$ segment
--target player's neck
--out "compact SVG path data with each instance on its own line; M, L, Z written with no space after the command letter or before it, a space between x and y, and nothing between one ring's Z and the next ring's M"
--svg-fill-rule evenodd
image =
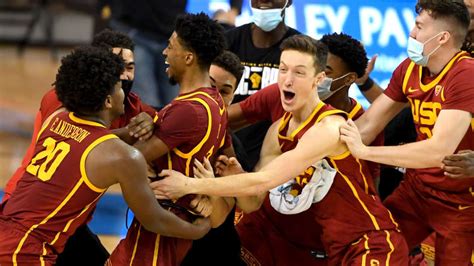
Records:
M211 87L209 77L209 72L207 71L197 70L195 71L189 71L185 72L182 79L180 80L179 85L179 94L188 93L193 91L199 88L206 87Z
M351 111L352 107L352 102L348 94L346 89L339 91L325 100L323 101L326 103L337 109L344 111L349 113Z
M455 48L450 48L452 49L448 49L437 51L436 56L430 57L427 67L428 68L431 75L431 76L435 76L439 74L449 62L460 50Z
M99 114L92 115L88 114L84 114L74 113L74 115L81 119L91 121L96 122L103 125L107 128L109 128L112 120L104 116L106 115L101 113Z
M317 106L320 101L320 99L314 96L312 100L308 100L305 105L301 108L292 112L293 119L292 117L292 119L294 123L299 124L303 123L311 114Z

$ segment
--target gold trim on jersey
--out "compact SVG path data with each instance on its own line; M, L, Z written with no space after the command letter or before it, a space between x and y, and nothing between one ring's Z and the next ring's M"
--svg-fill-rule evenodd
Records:
M406 96L407 85L412 72L415 65L416 64L412 61L410 61L410 63L405 73L405 75L403 81L402 90L404 95L405 94Z
M351 119L362 109L362 105L358 102L356 100L356 104L353 109L349 112L348 117L350 119Z
M57 237L49 244L53 246L59 237L60 232L64 233L68 231L71 224L81 216L89 209L91 205L98 201L102 196L105 193L100 193L93 201L87 205L83 209L76 217L69 220L66 224L66 225L62 231L58 232Z
M398 224L393 217L392 212L391 214L390 210L387 209L389 216L392 222L396 227L396 231L399 232L400 232L399 226Z
M395 249L393 244L390 239L390 235L389 231L385 230L384 231L386 234L387 235L386 240L389 245L390 249L390 251L387 255L386 264L386 266L390 265L390 259L392 252L393 254L394 249Z
M351 155L350 151L348 150L343 153L335 156L328 156L328 158L335 160L341 160L346 158L350 155Z
M159 117L158 113L156 112L155 111L155 115L153 119L153 123L156 123L158 121Z
M39 130L38 134L36 138L36 140L37 142L40 136L49 125L52 120L53 117L58 114L62 112L61 108L55 111L48 117L46 119L43 123L40 130Z
M318 118L315 123L315 124L320 122L322 119L328 116L336 114L344 114L346 117L343 118L346 118L347 116L347 113L341 110L335 109L333 110L329 110L322 113Z
M330 158L330 160L336 170L341 176L347 184L351 190L354 196L358 201L361 206L368 215L372 222L376 230L380 230L380 227L375 217L369 210L365 204L361 199L357 191L352 183L348 177L342 173L337 165L336 161L334 159Z
M106 126L100 123L88 120L82 119L76 116L75 116L73 112L70 112L69 114L69 118L73 121L79 124L83 124L86 125L99 127L106 128Z
M26 240L32 231L41 225L45 224L60 211L67 203L77 191L79 188L83 183L83 179L80 179L76 184L73 189L69 192L65 199L45 218L39 223L35 224L28 229L30 230L28 230L20 241L12 257L13 266L17 266L18 265L17 260L17 256Z
M364 234L363 236L364 240L365 238L364 247L366 251L362 257L362 260L361 265L366 265L366 259L367 255L371 252L370 251L368 243L369 239L367 235L368 234Z
M156 237L154 247L153 259L152 266L156 266L157 264L159 252L160 240L160 235L157 234Z
M296 129L289 134L288 133L290 132L287 132L286 136L280 134L280 129L278 133L279 138L288 140L293 141L296 135L310 123L314 117L323 106L325 106L324 102L321 101L320 100L315 108L305 121L299 125ZM287 119L281 121L280 127L278 127L282 130L289 122L292 116L293 116L292 113L287 113L289 114ZM325 112L321 114L322 116Z
M47 242L43 242L42 248L43 250L42 254L40 256L40 265L43 266L45 265L44 256L46 256L47 252L46 245L45 247L46 243Z
M96 199L95 199L85 207L83 209L77 216L71 219L67 222L65 227L55 235L54 239L49 243L45 242L43 242L43 247L44 249L43 254L40 258L40 260L44 260L43 259L42 257L46 255L46 250L45 245L47 244L51 246L53 246L59 238L62 233L66 233L69 229L70 225L77 219L85 213L90 207L93 204L99 199L100 199L103 194L102 192L101 194L96 197Z
M436 86L451 68L456 61L462 56L467 54L465 52L461 51L451 59L438 76L428 84L423 84L422 79L423 67L420 66L418 67L419 71L419 83L420 87L423 92L426 92ZM405 75L409 75L409 74L408 70Z
M137 226L137 225L139 226L136 239L135 242L134 247L133 249L131 258L130 263L129 265L132 266L136 253L139 240L140 236L141 229L141 225L140 223L136 223L133 225Z
M197 95L201 95L206 97L213 101L218 107L219 109L220 115L222 115L226 109L225 105L223 105L222 109L219 105L219 103L207 93L203 91L196 91L198 92L190 93L190 94L177 97L175 100L183 100L188 99L192 97ZM218 96L222 98L219 92Z
M99 188L92 184L89 179L86 172L85 165L87 157L92 149L96 147L99 144L107 140L115 138L119 138L116 135L112 134L107 134L97 139L88 146L83 153L81 157L80 164L80 168L81 178L90 189L95 192L100 193L104 192L107 188Z
M210 108L210 107L207 103L207 102L200 98L192 98L190 99L185 99L188 101L196 101L202 104L206 110L208 117L208 121L207 130L205 135L203 138L191 151L187 153L181 152L178 148L174 148L173 151L175 154L184 159L186 159L185 176L189 176L190 169L190 165L193 155L199 152L202 147L207 141L212 131L212 114Z
M369 194L369 190L368 192L369 187L366 176L364 174L362 169L363 169L362 165L359 159L358 159L354 157L357 162L359 165L359 171L362 176L364 183L364 190L366 194Z

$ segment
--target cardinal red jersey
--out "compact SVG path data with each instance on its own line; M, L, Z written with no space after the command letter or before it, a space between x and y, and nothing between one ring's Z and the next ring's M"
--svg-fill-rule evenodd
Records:
M62 107L62 103L58 99L54 88L48 91L43 97L41 101L40 109L35 118L33 132L31 142L22 161L21 165L15 172L9 180L5 188L5 194L3 200L4 201L9 198L11 194L14 190L19 179L23 174L32 157L38 133L40 129L47 119L57 110ZM131 92L127 96L125 100L125 113L112 122L110 129L114 129L124 127L129 123L130 119L142 112L146 112L152 117L156 117L156 111L151 107L142 103L138 95Z
M380 231L383 238L378 234L372 240L373 232L369 241L384 242L389 250L390 245L403 238L395 234L396 224L391 220L389 212L385 209L376 194L371 175L366 165L347 153L334 158L326 158L338 172L327 196L319 203L315 203L307 211L293 215L283 215L274 210L267 196L260 210L244 216L237 226L239 234L242 238L243 254L250 260L259 261L264 265L270 265L275 262L279 265L283 265L295 259L292 255L304 260L309 265L325 265L328 261L315 259L309 255L311 251L325 251L329 254L330 264L335 265L339 264L345 259L344 254L358 251L349 250L348 246L374 231ZM299 140L305 133L309 129L326 116L336 114L346 116L345 113L330 106L320 102L310 116L294 132L288 132L288 128L292 115L286 112L280 122L278 138L281 151L285 152L295 148ZM264 231L278 232L279 238L269 237L276 243L271 247L281 247L279 249L264 253L247 237L254 228L260 228ZM310 167L295 179L296 183L292 186L292 194L298 195L309 181L315 168ZM351 113L352 117L361 113L362 107L356 103ZM257 226L263 222L267 224L262 227ZM346 255L353 259L354 255ZM392 238L392 242L385 240Z
M474 113L474 88L472 80L474 73L474 59L470 57L468 53L461 51L452 58L438 75L434 76L430 76L427 68L415 64L411 60L407 59L395 70L390 83L385 92L387 96L396 101L403 102L410 102L413 118L417 133L417 142L431 138L433 133L433 129L441 110L447 110L452 109L466 111L472 114ZM432 188L450 192L464 192L470 199L472 203L473 198L469 192L474 186L474 178L459 179L449 178L444 175L444 172L440 167L435 168L413 169L406 170L411 172L427 186ZM464 137L459 144L455 152L462 150L474 150L474 119L471 124Z
M72 113L63 112L53 117L50 122L44 126L39 134L32 158L19 182L15 192L0 208L0 264L15 263L33 265L45 262L49 264L54 262L58 253L62 252L66 241L74 232L76 228L86 223L88 216L105 190L95 187L89 180L85 171L86 158L92 149L102 142L117 137L101 124L81 119L77 117Z
M339 264L348 246L362 238L366 234L372 231L392 231L397 229L396 223L392 220L389 211L382 204L376 193L370 173L366 164L353 157L348 151L338 156L325 158L337 172L331 188L326 196L320 202L313 204L311 208L314 214L315 220L322 228L322 241L326 251L329 255L331 264ZM288 134L287 130L291 115L286 113L281 122L279 139L282 152L295 148L300 139L309 128L328 115L344 113L327 105L320 103L306 122L293 132ZM293 188L300 190L309 181L310 175L303 176L312 171L308 168L300 178L295 179L300 187ZM388 239L387 245L391 245Z
M156 124L155 135L168 146L169 152L152 163L157 174L164 169L172 169L192 177L194 161L196 159L202 162L203 157L212 158L220 148L224 146L227 126L227 115L222 98L215 88L201 88L190 93L180 95L158 113ZM154 265L179 265L191 246L192 240L164 237L148 231L141 226L135 219L125 239L121 241L116 249L112 254L109 261L111 265ZM176 204L188 209L192 196L188 195L178 200ZM185 214L176 209L170 209L185 220Z

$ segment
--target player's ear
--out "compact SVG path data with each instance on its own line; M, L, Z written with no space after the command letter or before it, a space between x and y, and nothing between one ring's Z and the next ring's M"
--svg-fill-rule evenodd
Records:
M358 78L356 73L354 72L349 72L349 73L345 79L344 83L349 86L353 84L357 78Z
M319 83L326 77L326 73L323 71L320 72L315 75L313 83L313 88L316 88Z
M194 59L195 61L195 57L193 53L188 53L185 58L185 61L187 65L191 65L193 62Z
M105 109L109 109L112 108L112 97L109 93L109 96L108 94L104 102Z

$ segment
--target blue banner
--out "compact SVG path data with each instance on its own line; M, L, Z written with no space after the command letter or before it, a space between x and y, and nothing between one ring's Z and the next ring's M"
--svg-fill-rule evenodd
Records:
M292 5L286 10L286 24L296 29L315 38L320 38L323 34L335 32L344 32L360 40L366 48L369 58L376 54L379 55L374 70L370 76L385 89L393 71L400 62L407 57L406 52L407 39L411 30L415 23L415 0L388 0L384 1L378 0L373 1L365 0L294 0ZM188 4L188 12L194 12L204 11L211 16L216 10L221 9L228 10L230 1L224 0L191 0ZM251 21L251 12L248 0L244 0L241 14L237 19L237 26ZM360 101L366 108L368 104L356 88L351 88L350 95Z

